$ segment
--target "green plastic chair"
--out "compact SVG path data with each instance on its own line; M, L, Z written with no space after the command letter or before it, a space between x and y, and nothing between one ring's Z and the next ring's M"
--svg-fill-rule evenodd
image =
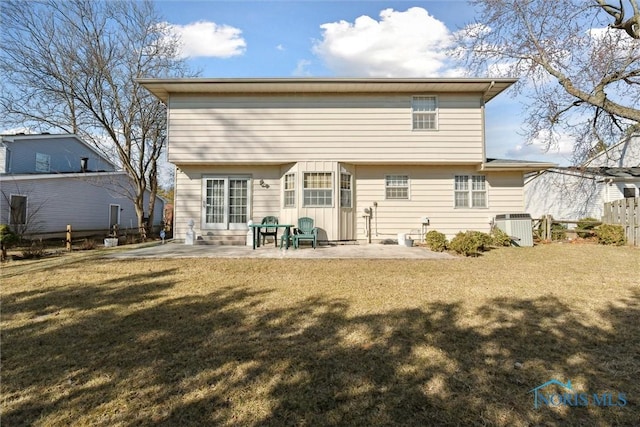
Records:
M278 231L277 227L267 227L263 228L261 227L259 232L262 237L262 243L264 247L265 241L266 236L274 236L274 244L276 248L278 244L277 237L277 231ZM267 216L262 219L261 225L278 224L278 218L274 216Z
M314 227L314 219L307 217L302 217L298 219L298 226L293 234L293 243L295 249L299 248L299 243L304 240L311 241L314 249L316 248L317 244L317 237L318 231L316 227Z

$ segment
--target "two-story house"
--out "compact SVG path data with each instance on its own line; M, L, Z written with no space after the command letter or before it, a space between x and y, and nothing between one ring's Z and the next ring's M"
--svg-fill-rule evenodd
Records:
M131 198L132 186L125 172L117 170L116 166L103 155L77 136L72 134L37 134L31 135L19 134L15 135L1 135L0 140L0 223L9 224L16 232L33 237L46 237L64 234L67 225L72 225L72 229L81 234L101 233L108 232L116 223L122 228L137 229L137 218ZM153 222L158 225L162 218L163 201L157 200Z
M429 218L430 227L451 236L460 230L475 229L489 232L491 219L498 214L524 211L523 173L553 166L544 163L486 159L485 150L485 104L516 82L509 79L269 78L241 79L140 79L140 83L166 103L168 110L168 158L176 167L175 236L183 236L191 219L195 222L194 231L203 239L228 235L245 236L248 221L259 222L264 216L275 215L281 223L295 224L299 217L312 217L320 231L321 240L337 241L354 240L365 242L393 239L400 233L424 232L425 217Z

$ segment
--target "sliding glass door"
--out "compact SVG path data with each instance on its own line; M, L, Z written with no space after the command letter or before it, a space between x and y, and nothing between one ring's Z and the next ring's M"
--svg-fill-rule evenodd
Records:
M203 229L246 229L246 225L249 217L250 205L250 178L246 177L216 176L218 177L204 177L203 182L202 207Z

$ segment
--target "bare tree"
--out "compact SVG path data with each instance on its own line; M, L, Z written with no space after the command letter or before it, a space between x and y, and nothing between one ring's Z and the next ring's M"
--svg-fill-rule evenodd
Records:
M43 210L49 202L48 198L34 196L35 192L31 185L22 186L15 182L6 181L0 191L0 214L2 217L2 222L10 226L10 228L20 240L31 235L36 234L42 231L44 222L42 215Z
M640 129L640 11L638 0L606 1L602 0L472 0L472 5L480 11L476 23L468 26L458 33L458 40L470 71L476 74L505 75L521 78L515 93L528 96L525 135L529 141L543 142L547 148L555 146L562 135L568 135L575 139L574 160L579 161L593 153L593 149L601 150L626 134Z
M140 77L184 77L190 75L185 63L178 55L178 40L173 37L150 1L45 0L23 1L2 1L2 13L0 66L4 82L0 88L0 111L6 123L46 131L60 131L74 133L92 142L127 172L135 189L132 197L141 231L146 216L152 222L158 182L158 162L165 145L166 114L164 105L134 81ZM146 207L144 197L146 189L152 194Z

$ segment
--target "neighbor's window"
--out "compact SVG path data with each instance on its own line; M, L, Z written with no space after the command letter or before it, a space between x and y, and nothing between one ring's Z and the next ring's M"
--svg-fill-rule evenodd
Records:
M412 105L413 127L414 130L437 130L437 98L434 96L416 96L412 98Z
M46 154L38 153L36 153L36 159L35 168L36 172L50 172L50 155Z
M352 188L351 175L346 173L341 173L340 186L340 203L341 207L346 208L352 208Z
M284 208L291 207L295 207L295 174L286 174L284 177Z
M15 195L10 195L10 224L17 225L22 225L26 224L27 214L27 196Z
M487 207L487 197L485 176L475 175L458 175L455 176L454 193L455 207L467 207L482 208Z
M636 189L633 187L627 187L623 188L623 197L626 198L634 198L636 194Z
M409 179L408 175L389 175L385 177L385 199L409 199Z
M333 193L332 178L332 172L308 172L303 174L303 202L304 206L332 206Z

